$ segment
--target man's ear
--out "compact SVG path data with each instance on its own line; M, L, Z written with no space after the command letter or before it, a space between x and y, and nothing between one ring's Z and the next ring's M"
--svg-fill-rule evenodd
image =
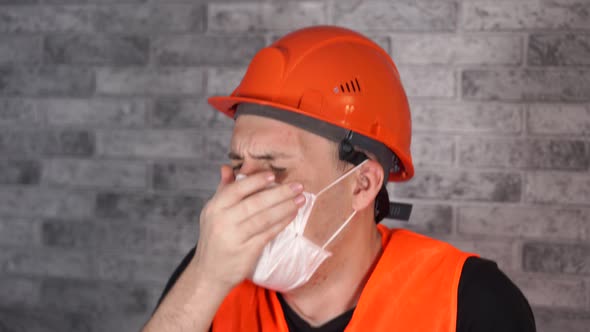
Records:
M368 207L373 208L375 198L381 188L384 178L382 166L376 161L372 160L367 160L360 168L357 173L355 187L353 197L353 210L359 211Z

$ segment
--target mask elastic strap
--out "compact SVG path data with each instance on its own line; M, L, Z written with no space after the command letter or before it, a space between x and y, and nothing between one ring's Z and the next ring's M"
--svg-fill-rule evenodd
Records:
M329 185L324 188L317 193L316 196L316 197L321 195L321 194L329 189L338 183L343 179L349 175L357 169L366 162L369 160L367 159L366 159L358 165L353 168L342 175Z
M338 229L325 243L322 247L322 249L325 249L339 234L346 226L352 219L355 215L357 211L355 209L350 216L348 218Z

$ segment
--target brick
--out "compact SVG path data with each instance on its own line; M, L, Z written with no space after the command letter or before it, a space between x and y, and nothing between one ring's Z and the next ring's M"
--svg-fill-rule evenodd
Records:
M55 185L100 187L111 188L115 187L146 188L147 172L147 166L141 162L123 161L93 160L50 159L44 162L43 182L48 184Z
M539 306L552 307L556 309L563 308L572 308L570 309L583 308L586 304L586 293L587 287L583 280L573 280L560 277L536 276L517 275L512 277L513 281L517 284L532 306Z
M546 29L550 30L565 29L590 29L590 20L588 20L588 4L577 7L551 6L544 6L535 1L498 2L494 1L489 1L483 2L479 1L477 2L465 2L463 8L463 27L467 30L491 30L495 31L512 30Z
M92 273L92 267L90 262L88 253L74 252L58 249L29 247L20 249L13 248L0 252L0 269L4 274L46 277L56 277L89 278Z
M21 278L2 276L0 278L0 283L2 286L0 289L0 307L22 307L39 305L40 299L40 283L39 281L27 278ZM1 317L0 321L4 322Z
M39 184L41 169L39 162L31 160L0 160L0 184L17 184L24 185Z
M6 6L0 8L0 32L41 32L45 33L50 32L90 32L95 29L90 19L91 13L91 8L80 6Z
M94 138L89 132L78 130L60 130L48 131L50 130L36 131L29 130L15 131L5 130L0 133L0 155L17 156L51 155L88 156L94 154L94 147L95 143Z
M536 33L538 34L533 34L529 37L528 60L529 65L552 66L583 65L590 65L590 34L575 34L571 33L549 34Z
M153 48L156 62L161 65L215 65L238 64L248 64L258 50L265 46L265 39L261 36L219 36L197 35L178 35L174 36L156 37Z
M230 146L232 134L232 131L228 130L219 130L215 131L209 131L203 134L203 145L205 148L205 159L209 161L216 161L227 162L228 160L227 154L228 154Z
M177 254L182 253L195 244L197 235L196 229L196 222L184 225L175 225L171 227L170 223L131 224L127 222L74 222L52 219L44 222L42 228L42 236L43 244L49 247L70 248L85 251L91 248L93 252L104 252L108 255L117 254L121 252L141 254Z
M515 134L520 132L522 119L523 106L514 104L478 103L445 104L425 103L412 103L411 107L412 119L412 129L416 131L433 132L485 132L507 134Z
M49 125L58 126L88 126L93 128L102 127L141 127L145 125L149 106L148 102L144 100L134 99L44 99L38 102L39 112L46 115L47 121Z
M501 167L535 169L552 169L583 170L588 168L590 164L590 155L586 150L586 142L577 140L519 139L487 138L472 138L459 140L458 153L460 165L471 167Z
M449 239L448 242L460 249L467 252L478 254L483 258L491 260L497 263L498 267L503 270L512 270L515 264L514 259L514 251L513 242L509 242L500 240L480 239L476 239L472 240L468 239Z
M81 191L37 188L32 189L16 188L0 188L0 213L11 215L30 216L53 217L59 216L63 218L74 217L72 218L88 216L92 210L94 199L94 195L90 193Z
M90 68L72 67L37 67L11 66L4 65L0 67L0 95L19 96L23 95L28 96L61 96L65 95L74 96L86 96L94 91L94 73Z
M525 271L562 274L590 275L590 245L581 244L537 243L533 242L523 244L523 266Z
M98 132L97 137L100 154L104 156L125 157L154 158L193 158L201 156L205 153L202 142L202 134L195 131L174 131L170 130L146 131L119 130L115 131L111 130Z
M213 109L207 102L205 98L193 99L162 98L156 100L150 116L152 125L156 127L175 128L197 127L204 128L212 128L229 129L233 128L233 119Z
M43 50L45 63L52 64L70 64L109 65L123 66L124 65L146 65L149 55L149 42L146 37L127 35L119 36L99 34L93 34L57 35L50 35L45 38Z
M462 71L462 89L463 97L468 100L494 100L517 101L581 101L590 100L590 70L584 69L552 69L484 70L475 69Z
M559 331L578 332L586 332L588 327L590 324L590 312L579 311L548 308L533 308L534 316L538 331L543 332Z
M5 245L21 245L25 243L33 246L41 243L41 224L39 220L31 218L0 216L0 244Z
M151 282L164 284L170 277L180 262L182 257L185 253L179 254L155 257L152 255L148 258L144 255L140 255L122 254L118 253L109 255L103 254L98 255L99 259L96 262L96 277L102 280L129 282Z
M203 6L190 4L157 4L151 5L122 4L118 5L108 5L94 7L90 15L90 19L96 30L110 32L121 32L125 33L134 32L200 32L204 31L205 25L205 9Z
M35 4L39 3L39 0L0 0L0 5L28 5Z
M406 94L410 97L423 97L446 98L454 97L455 93L455 75L453 69L449 68L434 66L399 66L398 68Z
M458 233L469 235L482 235L506 238L568 239L581 240L588 237L588 229L586 229L586 222L590 217L590 209L562 207L525 206L521 207L497 206L468 206L458 208Z
M0 63L23 63L36 64L41 62L41 45L42 43L40 38L36 36L26 36L11 35L7 36L3 36L0 40Z
M44 120L42 115L36 107L36 103L30 100L16 99L0 99L0 126L7 126L7 127L23 125L24 126L34 126L41 125Z
M486 201L509 202L515 202L520 201L522 181L520 175L515 173L486 172L474 172L447 170L442 169L434 171L423 169L417 169L415 177L407 183L395 185L390 190L390 194L394 197L428 199L434 199L468 201Z
M36 308L0 307L0 320L4 327L8 328L8 331L27 331L42 332L65 331L94 331L89 323L89 316L78 313L72 313L60 311L56 312L54 309L46 308L42 309Z
M53 278L43 280L41 288L41 300L43 305L57 309L81 312L100 312L141 313L146 311L150 304L151 297L148 289L144 285L108 282L99 282L97 281Z
M590 135L590 104L534 104L529 106L527 113L527 128L531 133L538 134L553 134L576 135Z
M196 221L204 202L202 198L188 195L139 194L134 194L112 193L105 192L98 194L95 207L95 215L101 218L128 219L136 220L151 219L174 219L186 221L192 223Z
M153 177L153 184L155 189L164 190L215 190L220 180L220 176L219 165L201 163L162 162L154 164Z
M526 200L532 202L578 204L587 204L590 200L590 178L587 173L570 173L548 172L537 172L527 174L527 179L524 193Z
M435 136L413 135L411 149L413 161L415 165L438 165L449 166L453 164L455 147L454 138L451 136Z
M416 1L405 0L401 1L362 1L346 0L335 3L333 20L336 25L346 26L353 29L362 30L379 30L400 31L404 32L409 31L453 31L456 29L458 17L457 16L458 6L456 1L439 1L435 2L422 0Z
M451 206L445 205L440 205L414 204L409 222L399 221L390 219L386 219L381 223L388 227L393 228L406 228L419 233L433 235L450 234L452 230L453 214L453 210Z
M247 67L242 67L238 68L211 68L208 73L207 88L207 95L230 95L233 91L240 83L242 79L246 72Z
M120 95L158 95L162 94L183 95L187 95L202 94L204 85L204 70L199 68L160 68L155 69L141 68L104 68L98 69L97 76L97 92L101 94Z
M441 35L394 36L392 40L393 48L392 54L396 63L404 64L427 65L438 64L443 65L462 64L466 65L477 64L490 65L494 64L507 65L517 65L521 63L523 42L519 36L462 36L441 34Z
M259 3L210 3L208 6L208 30L216 32L260 31L283 30L294 30L308 26L321 24L326 22L326 5L319 2L306 2Z

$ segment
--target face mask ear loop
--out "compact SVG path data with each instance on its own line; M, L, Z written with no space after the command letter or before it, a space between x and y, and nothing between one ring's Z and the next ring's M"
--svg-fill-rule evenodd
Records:
M340 233L353 218L356 214L357 211L355 209L350 216L348 218L338 229L325 243L322 247L322 249L325 249Z
M358 165L353 168L342 175L329 185L324 188L321 190L316 194L316 197L320 196L321 194L329 189L338 183L343 179L349 175L356 170L366 162L369 161L367 160L369 159L365 160Z

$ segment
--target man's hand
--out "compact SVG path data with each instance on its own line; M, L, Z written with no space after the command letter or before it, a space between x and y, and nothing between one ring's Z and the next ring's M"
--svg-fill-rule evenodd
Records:
M232 288L250 275L264 246L291 222L296 215L299 207L304 204L303 187L298 184L290 184L280 185L267 189L274 181L274 176L268 172L258 173L236 183L230 166L222 166L220 183L214 196L204 207L200 216L200 233L195 256L142 330L144 332L154 332L207 331L212 324L213 318L223 300Z
M229 291L236 285L251 275L255 264L262 251L263 247L290 223L296 215L299 207L304 204L303 188L301 184L295 183L280 185L267 189L274 181L274 175L269 172L256 173L240 181L235 181L231 167L223 165L221 169L221 180L215 195L205 206L200 215L200 233L195 256L191 264L195 264L203 279Z

